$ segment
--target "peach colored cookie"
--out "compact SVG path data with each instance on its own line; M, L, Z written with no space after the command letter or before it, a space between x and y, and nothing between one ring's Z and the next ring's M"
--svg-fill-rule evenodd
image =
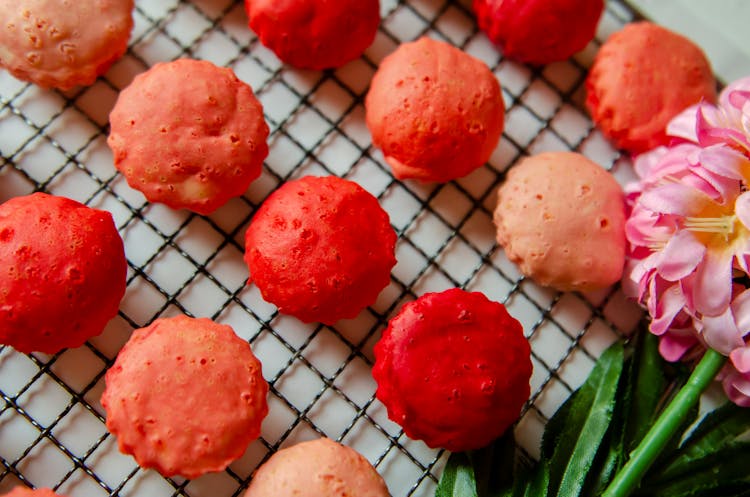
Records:
M713 103L716 99L716 84L709 62L701 49L687 38L650 22L641 22L626 25L622 30L611 35L598 52L586 80L586 105L594 121L617 147L635 153L643 152L669 142L665 129L668 122L686 108L703 100Z
M533 64L545 64L566 59L584 48L593 39L599 19L604 9L604 0L473 0L473 6L478 24L491 40L501 46L505 56L520 61Z
M379 0L244 0L250 27L256 33L263 44L270 49L284 62L296 67L316 70L339 67L360 56L373 41L380 21Z
M354 317L365 307L374 303L379 293L390 281L390 272L396 261L394 254L396 235L390 224L388 215L373 196L354 182L335 177L305 177L284 184L268 197L256 213L247 230L245 240L245 260L249 268L251 281L259 288L264 299L278 306L280 312L292 315L305 322L318 321L331 325L341 319Z
M218 324L208 319L180 316L156 320L146 328L135 330L106 374L106 386L101 402L107 413L106 427L117 437L120 452L133 455L141 467L155 469L165 476L180 475L189 478L195 478L207 472L221 471L244 453L250 443L259 436L261 423L268 412L266 397L269 388L262 376L260 363L253 354L247 342L239 338L229 326Z
M609 172L580 154L569 152L548 152L524 159L510 170L506 180L499 189L497 207L494 213L498 241L509 259L517 264L523 274L530 277L540 284L564 291L590 291L606 287L620 280L623 271L625 251L625 208L623 190Z
M425 37L410 43L404 43L383 60L373 79L365 101L367 125L371 133L373 144L380 149L397 179L413 178L425 181L445 182L464 176L486 163L498 143L504 125L504 105L498 80L483 62L448 44Z
M0 66L4 67L16 78L34 83L44 88L55 88L68 89L77 85L89 85L125 52L133 25L132 12L134 4L133 0L0 0Z
M12 489L9 493L3 494L3 497L65 497L61 495L56 493L52 490L48 488L42 488L32 489L25 487L18 486Z
M140 191L152 202L161 202L175 209L188 209L201 214L209 214L232 198L244 194L252 180L260 175L263 161L268 154L267 140L269 129L264 119L262 106L249 86L238 79L231 69L218 67L207 61L182 59L167 63L160 63L136 77L128 87L122 91L110 116L111 132L107 141L113 152L115 166L126 178L130 186Z
M389 497L390 495L383 479L366 459L353 449L325 438L300 443L278 451L255 472L244 497L331 497L336 496L369 497Z
M0 205L0 306L0 342L25 353L37 351L53 354L64 348L80 346L89 338L101 333L108 321L116 315L120 301L125 293L127 265L122 241L109 212L93 209L73 200L41 193L13 198Z
M391 321L374 349L375 363L372 373L378 385L376 395L387 408L389 418L400 425L409 437L422 440L432 448L442 447L455 452L483 447L502 434L519 417L523 404L529 399L531 374L530 347L519 322L510 316L502 304L491 301L481 293L451 289L440 293L429 293L405 305Z

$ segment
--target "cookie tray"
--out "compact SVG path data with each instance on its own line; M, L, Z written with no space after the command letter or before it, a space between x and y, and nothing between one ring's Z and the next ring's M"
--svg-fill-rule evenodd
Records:
M403 303L426 292L458 287L480 291L503 303L522 322L533 349L532 395L515 430L520 445L534 458L545 421L585 377L603 348L635 328L643 315L616 287L593 294L555 293L522 277L495 242L491 218L496 190L506 171L522 156L550 150L578 150L611 171L623 183L632 176L628 165L593 126L582 107L584 75L601 41L635 16L621 1L609 1L595 41L573 59L535 69L505 59L477 29L467 0L381 0L382 23L375 41L363 57L335 71L311 72L284 67L248 30L242 2L231 0L138 0L129 52L92 86L65 92L42 90L0 72L0 201L37 190L67 196L111 212L124 239L129 267L127 292L117 317L87 345L52 356L19 354L9 347L0 348L0 495L20 483L52 487L69 496L226 497L240 495L257 465L278 448L323 435L342 441L364 454L382 473L393 496L432 496L447 454L406 438L374 397L375 385L370 374L373 347L387 321ZM189 481L163 478L155 472L139 469L132 458L120 454L104 426L100 400L106 370L133 329L147 324L157 317L182 313L209 317L232 326L239 335L250 342L271 385L270 414L263 424L262 435L228 470ZM245 194L206 218L147 202L116 173L106 141L109 114L119 91L148 66L181 57L201 58L231 68L258 93L271 129L270 150L262 175ZM308 325L277 313L246 280L247 271L242 260L244 230L258 204L283 181L309 174L342 176L357 182L379 198L400 238L391 282L371 308L335 326ZM501 80L506 107L506 132L488 164L465 178L443 185L396 181L371 143L364 121L363 98L378 63L402 41L410 41L424 34L445 40L484 60Z

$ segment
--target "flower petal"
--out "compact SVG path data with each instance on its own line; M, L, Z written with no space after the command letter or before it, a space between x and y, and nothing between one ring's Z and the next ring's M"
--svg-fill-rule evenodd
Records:
M747 174L750 169L750 160L738 151L729 147L724 144L705 147L699 154L699 160L703 168L721 176L737 180L741 180L747 177Z
M744 345L741 334L736 325L731 309L728 308L725 312L718 316L704 316L701 320L703 324L701 335L708 346L724 355L728 355L733 350Z
M660 214L673 214L687 217L696 216L708 208L714 203L707 195L700 191L685 185L677 183L665 183L643 193L638 201L644 207Z
M750 192L744 192L736 199L735 204L735 213L740 221L746 228L750 229Z
M693 299L696 310L706 316L719 316L727 310L730 302L732 286L732 280L731 275L733 254L725 247L724 250L708 250L703 259L696 269L696 279L693 289Z
M670 136L682 138L691 142L698 142L696 131L696 114L700 105L696 104L689 107L673 118L668 124L666 130L667 134Z
M750 377L738 373L734 373L726 376L722 382L727 397L734 403L742 407L750 407Z
M739 348L732 351L729 356L730 359L735 368L741 373L745 374L750 372L750 347L746 346L746 347Z
M743 291L733 298L731 306L737 328L741 333L744 336L750 333L750 289Z
M659 351L663 358L670 362L675 362L682 358L682 357L686 352L699 343L699 341L691 334L681 334L670 332L661 336L659 343Z
M694 271L697 266L702 260L706 251L706 247L696 239L691 232L684 230L679 231L669 240L661 254L662 256L657 266L657 270L660 276L669 281L676 281L687 276Z
M728 107L730 106L742 111L746 103L750 101L750 85L745 82L750 79L745 77L745 81L738 81L736 86L734 83L727 88L726 99L721 101L722 107Z
M685 304L685 299L680 289L679 285L671 285L664 290L659 297L657 304L652 315L652 320L650 326L650 331L656 335L662 335L668 331L675 317L683 308Z

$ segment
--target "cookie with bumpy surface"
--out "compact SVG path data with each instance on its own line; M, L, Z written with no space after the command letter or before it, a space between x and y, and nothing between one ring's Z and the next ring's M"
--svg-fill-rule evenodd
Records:
M210 214L229 200L244 193L251 182L260 175L263 161L268 154L267 138L270 130L264 119L262 106L249 85L239 80L231 69L218 67L209 61L180 59L172 62L157 64L137 77L120 94L110 116L111 131L107 141L114 155L114 165L125 177L131 187L142 192L149 201L163 203L175 209L187 209L200 214Z
M189 478L195 478L205 473L221 471L244 453L250 443L259 436L262 421L268 413L267 400L268 385L262 376L260 363L253 353L248 343L237 336L231 327L213 322L208 318L177 317L156 319L150 326L134 331L105 376L106 385L101 402L107 414L106 424L109 431L116 436L121 453L132 454L141 467L155 469L164 476L180 475Z
M376 397L386 406L389 418L400 425L410 438L422 440L430 447L447 449L454 452L477 449L486 445L499 436L518 419L523 405L529 399L531 371L530 348L519 322L510 315L502 304L490 300L483 294L454 288L438 293L428 293L405 305L391 321L374 349L375 361L372 373L377 383Z
M0 67L4 67L16 78L34 83L43 88L53 88L68 89L78 85L89 85L123 55L126 50L133 24L132 11L135 3L130 0L0 0Z
M127 266L123 243L110 213L92 208L73 200L41 193L12 198L0 206L0 342L25 353L36 351L52 354L66 348L80 346L88 339L101 333L108 321L115 316L126 288Z
M279 59L295 67L316 70L339 67L360 56L374 40L380 20L379 0L244 0L250 27L258 36L262 43L276 54Z
M354 317L367 306L373 304L381 290L389 284L391 268L397 263L394 255L396 236L388 216L375 197L354 182L336 177L316 177L308 176L284 184L267 198L256 213L246 232L244 258L250 272L250 280L258 287L264 299L278 306L280 312L294 316L303 321L332 324L341 319Z
M687 108L702 101L711 102L716 101L716 82L709 62L701 48L687 38L656 24L644 21L626 25L623 29L611 35L598 51L585 82L587 95L585 103L594 122L617 147L633 153L641 153L661 145L668 145L670 140L666 133L666 127L671 119Z
M504 105L499 82L484 62L444 42L424 37L414 42L404 43L384 59L373 78L365 101L366 123L371 133L373 144L381 150L385 160L399 179L412 178L427 182L446 182L466 175L485 164L498 144L504 125Z
M297 444L278 451L255 472L244 497L325 497L330 496L391 497L384 481L367 459L353 449L326 438L322 438Z

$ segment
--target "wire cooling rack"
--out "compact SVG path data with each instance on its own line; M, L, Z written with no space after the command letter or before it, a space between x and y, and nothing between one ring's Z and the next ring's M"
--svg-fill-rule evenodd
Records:
M593 126L582 107L584 75L600 42L635 16L621 1L609 1L595 41L571 60L535 69L504 59L474 24L468 0L380 0L383 20L375 41L362 58L331 72L300 71L283 65L248 30L241 0L144 0L136 2L135 26L127 54L91 87L64 92L42 90L0 72L0 201L39 190L67 196L112 213L125 243L129 269L127 291L118 315L100 335L81 347L53 355L24 355L0 346L0 494L19 484L50 487L70 496L228 497L242 494L254 469L277 449L324 434L357 449L379 469L394 496L431 496L448 454L407 438L374 397L375 385L370 374L373 346L390 317L415 296L452 287L481 291L504 304L523 324L533 349L532 395L515 430L520 445L533 457L545 422L588 373L603 348L638 325L642 313L625 299L618 287L592 294L555 293L524 278L496 245L491 218L497 188L507 169L523 156L550 150L578 150L614 173L622 183L630 176L628 165ZM226 471L187 481L139 469L131 457L119 454L114 438L106 432L100 400L106 370L134 328L145 326L157 317L183 313L209 317L232 326L252 347L271 386L269 414L259 439ZM244 195L207 217L148 203L115 171L106 142L108 115L120 90L149 65L181 57L203 58L232 69L258 93L272 132L263 173ZM256 208L283 181L309 174L342 176L358 182L380 199L399 235L397 259L390 283L371 308L334 326L308 325L277 313L247 281L247 271L242 260L244 231ZM426 34L450 42L486 62L501 81L507 111L505 133L489 163L467 177L444 185L396 181L371 141L364 122L363 98L378 63L400 43Z

